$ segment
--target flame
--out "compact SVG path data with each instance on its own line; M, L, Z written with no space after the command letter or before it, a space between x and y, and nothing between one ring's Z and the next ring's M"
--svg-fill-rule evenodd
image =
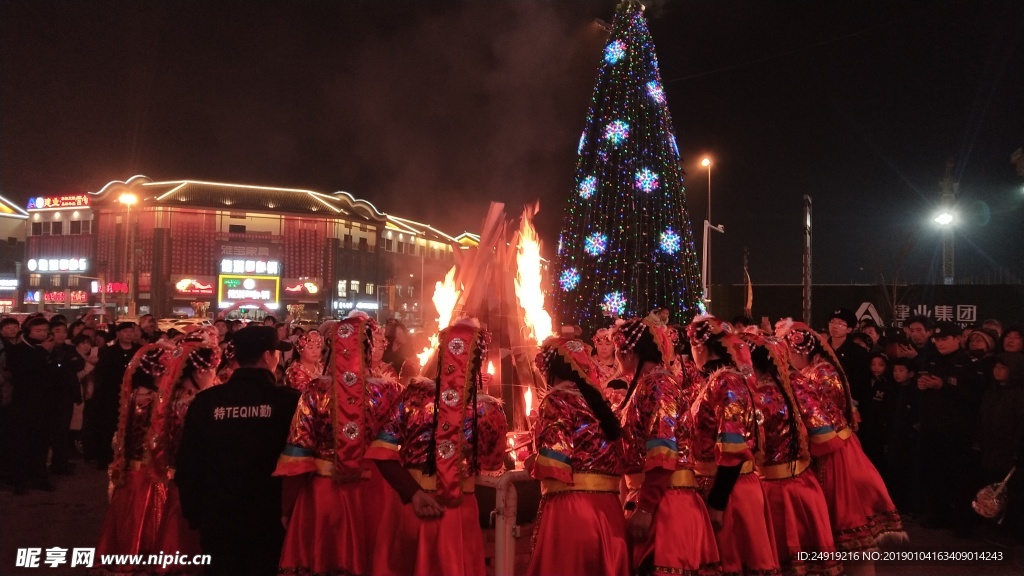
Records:
M524 313L524 321L535 341L540 344L553 333L551 317L544 308L544 294L542 288L540 246L539 237L531 221L539 206L535 205L526 207L522 217L517 254L517 276L514 280L516 294Z
M450 323L455 306L461 293L461 289L456 288L454 280L456 269L454 265L446 275L443 282L436 282L432 301L438 314L438 330L447 327ZM439 343L439 334L435 333L429 337L429 346L417 355L421 368L426 365Z
M494 376L495 372L495 368L493 362L494 361L489 361L488 364L487 369L487 373L491 375L492 376Z
M533 395L532 390L528 385L523 395L526 412L527 416L530 414L532 407Z

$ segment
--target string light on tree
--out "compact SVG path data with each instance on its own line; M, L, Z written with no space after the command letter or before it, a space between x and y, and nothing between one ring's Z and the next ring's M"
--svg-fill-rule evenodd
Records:
M595 193L597 186L597 179L593 176L587 176L580 185L579 192L580 197L587 199L591 198Z
M600 233L593 233L585 239L584 249L586 253L592 256L597 256L605 252L607 245L607 236Z
M605 132L605 137L612 145L617 146L621 145L628 139L629 135L630 127L628 123L622 120L615 120L607 125Z
M562 271L559 280L560 286L565 291L571 291L578 285L580 278L578 271L573 268Z
M656 190L659 186L658 175L646 167L636 173L635 178L635 184L638 189L648 193Z
M626 309L627 301L626 299L620 291L616 291L606 294L603 300L603 307L606 312L613 313L618 316L623 315Z
M614 65L626 55L626 46L621 40L616 40L611 42L605 47L604 58L607 63Z
M647 92L656 103L663 104L666 102L664 91L660 84L656 81L647 82Z
M670 228L665 232L661 233L660 240L660 247L662 251L670 255L674 254L680 250L681 244L681 240L679 235Z
M607 311L626 316L645 315L655 306L669 308L676 323L696 314L701 295L699 269L684 189L679 150L652 40L638 0L620 1L608 41L598 58L597 77L579 146L575 177L560 235L555 275L562 289L556 291L555 311L561 324L577 324L590 332L607 324ZM588 180L594 178L592 191Z

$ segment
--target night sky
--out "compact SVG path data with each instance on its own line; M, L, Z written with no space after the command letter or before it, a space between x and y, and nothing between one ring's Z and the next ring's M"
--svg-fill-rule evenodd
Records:
M441 2L15 1L0 2L0 194L24 205L28 197L96 191L108 182L141 173L155 180L196 179L350 192L395 215L427 221L448 232L477 231L489 200L505 201L512 216L527 202L541 199L538 227L552 254L567 197L572 193L577 148L606 36L594 18L611 21L616 2ZM713 156L712 216L727 232L714 238L714 281L739 282L744 247L749 248L751 275L756 283L800 283L802 194L814 201L814 279L816 283L869 283L895 273L904 247L911 249L900 274L912 281L937 281L941 236L932 222L946 162L952 158L960 185L961 221L956 238L957 278L983 281L999 274L1024 276L1024 183L1010 163L1010 154L1024 144L1024 1L772 1L668 0L649 3L649 21L686 171L688 202L698 242L707 203L707 172L698 165L704 153Z

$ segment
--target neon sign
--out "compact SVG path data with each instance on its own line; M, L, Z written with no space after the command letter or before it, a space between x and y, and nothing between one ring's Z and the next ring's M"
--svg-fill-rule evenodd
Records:
M42 197L30 198L27 207L30 210L53 208L80 207L89 205L89 197L85 194L69 195L54 197Z
M51 258L47 259L28 259L27 264L28 270L33 272L37 271L42 272L65 272L69 271L74 272L86 271L88 268L88 263L86 258L60 258L58 259Z

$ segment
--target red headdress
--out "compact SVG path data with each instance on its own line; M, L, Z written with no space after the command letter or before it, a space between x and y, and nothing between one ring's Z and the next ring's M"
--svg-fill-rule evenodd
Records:
M125 442L129 416L132 410L130 403L131 394L136 373L141 370L152 383L152 387L156 389L160 378L166 370L174 344L170 342L160 342L143 346L133 357L129 363L123 377L120 392L118 425L113 439L114 457L108 471L111 487L123 485L128 469Z
M635 318L619 323L613 328L612 339L618 351L631 351L645 332L649 332L662 357L662 363L668 365L675 357L675 344L674 340L677 336L674 330L668 329L660 320L656 321L649 316L643 319Z
M354 312L345 319L331 325L328 340L331 344L330 372L332 379L332 421L335 453L334 458L336 479L359 472L367 443L372 439L366 437L373 432L368 429L364 417L366 399L365 376L369 364L372 347L372 333L378 324L363 312Z
M162 482L169 480L168 471L176 455L169 452L173 449L174 402L185 381L184 375L187 368L191 367L197 371L212 372L217 370L221 359L221 351L218 345L218 335L211 325L190 330L170 353L167 362L167 368L159 379L158 399L153 410L151 423L146 442L149 455L150 470L155 479Z
M827 357L828 361L837 372L841 381L846 399L846 406L845 415L850 426L855 430L857 426L854 414L854 407L849 382L840 362L833 349L821 335L802 322L795 322L790 318L786 318L776 323L776 336L785 340L794 351L807 355L812 354L816 347Z
M306 348L312 346L317 346L322 347L324 344L324 339L318 331L314 330L309 330L298 337L295 343L295 350L300 353Z
M437 395L435 402L434 445L428 460L428 472L433 459L437 480L437 496L444 503L456 502L461 496L461 481L464 465L463 461L465 437L463 433L463 422L467 405L474 407L474 461L470 463L470 468L476 468L475 445L478 441L475 416L475 407L477 388L481 381L481 364L486 357L490 334L480 326L476 319L462 318L439 333Z
M535 364L539 371L546 376L550 370L551 363L557 358L561 358L563 362L567 365L585 382L595 388L600 390L599 382L600 378L591 356L592 348L576 338L563 336L559 337L551 336L543 342L540 352L535 356Z

